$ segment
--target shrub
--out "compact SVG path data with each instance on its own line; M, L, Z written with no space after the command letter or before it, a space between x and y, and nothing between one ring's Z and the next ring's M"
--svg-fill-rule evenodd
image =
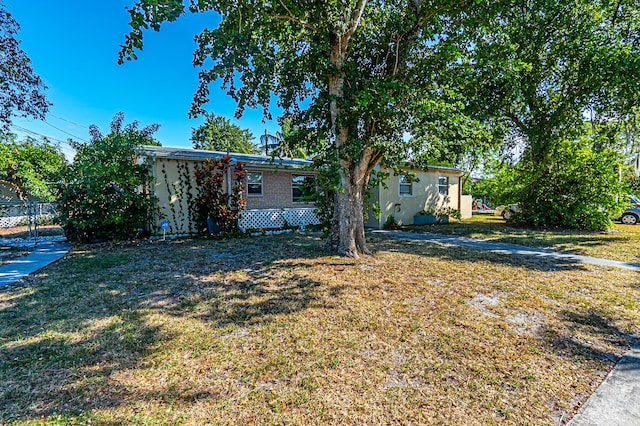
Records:
M619 201L622 190L618 172L619 168L619 155L612 150L592 148L588 141L583 140L563 141L556 146L553 153L543 164L535 163L532 158L524 157L514 170L514 180L520 183L513 188L513 201L519 201L521 210L514 215L513 220L539 227L558 227L589 230L605 230L611 226L611 219L619 216L621 212Z
M391 215L387 217L383 226L383 229L398 229L399 227L394 215Z
M157 199L149 193L152 178L149 164L136 164L139 148L144 144L156 144L151 135L158 129L157 125L147 126L139 131L137 121L122 128L124 116L121 112L114 117L111 125L111 133L103 137L95 125L90 127L91 141L84 144L76 144L77 153L63 180L59 185L59 202L58 207L62 225L69 239L83 241L118 239L132 238L147 231L157 205Z
M447 218L451 217L457 220L461 220L461 215L460 211L454 208L448 207L440 207L436 208L432 208L424 209L416 213L416 215L433 216L437 217L438 219Z
M22 141L18 142L15 135L9 134L0 134L0 179L6 181L19 192L21 200L30 195L46 201L53 201L55 197L55 184L58 180L67 166L65 158L59 146L53 145L46 139L38 140L28 137Z

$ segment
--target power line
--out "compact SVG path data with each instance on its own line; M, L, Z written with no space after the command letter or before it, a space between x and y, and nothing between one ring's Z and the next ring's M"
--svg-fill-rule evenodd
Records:
M68 132L53 125L45 120L43 120L44 123L57 130L67 135L84 142L89 142Z
M66 122L75 126L83 128L88 129L89 127L72 121L56 115L51 113L48 113L48 115L52 116L52 117Z
M15 124L12 124L12 128L13 127L22 132L32 136L40 137L49 139L66 145L73 149L71 145L68 141L64 141L54 137L47 135L42 134L25 128Z

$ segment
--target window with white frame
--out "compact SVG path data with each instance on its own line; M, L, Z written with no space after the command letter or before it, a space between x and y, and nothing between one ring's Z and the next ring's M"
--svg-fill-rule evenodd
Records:
M247 194L249 197L262 196L263 194L263 177L261 172L247 172L246 176L247 182Z
M315 183L315 177L308 175L300 175L292 174L292 201L296 203L300 203L311 202L305 198L306 195L304 190L314 183Z
M449 177L447 176L439 176L438 181L438 188L439 194L447 196L448 194L449 196Z
M405 176L400 174L399 179L399 195L404 196L409 196L413 195L413 193L412 182Z

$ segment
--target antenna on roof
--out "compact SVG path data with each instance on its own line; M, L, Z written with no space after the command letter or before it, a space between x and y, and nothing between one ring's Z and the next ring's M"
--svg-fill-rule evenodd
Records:
M279 145L279 139L275 136L272 135L267 132L269 131L265 129L265 133L260 138L261 144L263 145L264 149L265 155L269 155L269 150L272 149L277 148Z

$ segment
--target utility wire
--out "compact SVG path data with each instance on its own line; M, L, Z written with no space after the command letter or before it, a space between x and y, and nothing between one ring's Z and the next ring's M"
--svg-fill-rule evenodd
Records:
M45 138L61 143L68 146L73 149L71 145L68 141L64 141L57 138L39 133L25 128L15 124L12 124L12 128L13 127L20 131L29 135L34 136Z
M56 115L51 113L48 113L51 117L64 121L75 126L87 129L90 127L83 125L82 125L72 121Z
M67 135L84 142L87 143L89 142L82 138L81 138L70 133L53 125L45 120L43 120L44 123L57 130Z

